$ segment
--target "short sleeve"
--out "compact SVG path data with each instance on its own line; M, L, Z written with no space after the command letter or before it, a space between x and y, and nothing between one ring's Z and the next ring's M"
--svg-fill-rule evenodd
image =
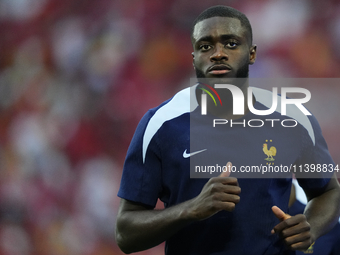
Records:
M299 184L302 188L312 189L316 189L324 187L329 181L333 174L334 162L330 154L325 140L322 134L320 126L315 117L312 114L309 118L312 125L314 133L314 142L310 135L306 130L303 130L301 138L302 147L301 154L297 163L295 163L301 167L297 167L297 169L302 169L302 173L297 173L296 176L298 180Z
M156 141L157 137L157 133L152 139L149 144L146 152L145 161L143 159L142 151L144 134L149 121L153 114L153 110L149 110L141 120L136 130L129 147L125 161L123 171L120 188L118 192L118 196L125 199L155 207L158 198L161 191L161 164L158 146Z

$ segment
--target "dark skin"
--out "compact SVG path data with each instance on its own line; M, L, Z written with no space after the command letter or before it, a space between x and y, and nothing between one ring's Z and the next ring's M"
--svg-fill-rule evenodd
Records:
M232 212L241 198L241 189L236 178L230 177L228 172L209 179L198 196L179 204L160 210L155 210L146 205L122 199L117 217L116 230L116 241L123 252L128 253L144 250L155 246L165 241L189 223L206 219L223 210ZM236 77L248 77L248 65L254 63L256 58L256 46L251 44L250 35L237 18L214 17L202 21L196 24L193 35L193 51L194 66L199 77L205 77L218 80L225 79L232 79ZM323 189L316 191L305 190L309 200L304 215L288 216L277 207L273 207L273 213L282 221L274 227L272 232L280 235L288 247L294 250L300 249L305 250L321 235L330 230L337 220L340 213L340 192L337 180L333 178ZM248 84L244 83L239 86L246 96ZM231 117L232 110L225 108L227 112L223 113L223 117ZM210 69L214 65L220 65L218 69ZM227 94L222 94L224 98L231 96Z
M256 57L256 45L251 45L251 36L245 27L243 27L238 19L223 17L213 17L196 24L192 37L194 52L192 53L193 57L193 64L195 68L197 76L204 83L208 83L212 86L217 83L236 84L242 91L246 99L248 92L247 90L248 86L247 82L249 66L255 63ZM212 114L220 118L229 119L236 119L242 117L241 115L233 115L233 99L231 94L228 90L222 89L216 89L222 100L224 106L210 107L213 103L208 97L208 108ZM244 107L246 114L249 110L246 101Z
M272 210L275 215L281 222L273 228L272 233L273 235L275 233L279 235L287 246L289 248L293 250L299 250L304 251L318 238L329 231L335 225L338 220L340 209L340 193L339 184L334 175L333 177L324 188L317 190L304 189L308 200L304 213L293 216L284 213L282 210L275 206L272 207Z
M249 33L241 24L239 20L234 18L220 17L212 17L196 24L195 28L192 35L194 52L192 53L193 57L193 63L199 78L210 78L219 81L230 78L248 78L248 66L254 63L256 58L256 45L251 45L251 41ZM214 72L209 69L214 65L224 65L228 68L221 68L225 70L225 72Z
M117 218L116 233L116 242L124 253L131 253L147 249L155 246L165 241L178 231L192 222L206 219L222 210L232 212L240 199L239 195L241 191L236 178L230 177L228 171L219 176L210 179L204 186L201 192L197 197L177 205L161 210L154 210L148 206L123 199L121 201Z

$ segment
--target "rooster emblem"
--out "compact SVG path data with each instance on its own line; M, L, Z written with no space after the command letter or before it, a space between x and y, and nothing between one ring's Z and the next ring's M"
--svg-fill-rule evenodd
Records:
M273 161L276 160L272 157L275 156L276 156L277 151L275 147L273 146L272 145L268 151L267 143L264 143L263 146L263 151L265 155L266 153L267 157L265 160L269 161Z

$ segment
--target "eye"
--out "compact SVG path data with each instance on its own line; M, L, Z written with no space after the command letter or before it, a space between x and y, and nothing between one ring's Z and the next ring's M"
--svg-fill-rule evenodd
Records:
M231 42L228 42L224 45L227 47L233 49L231 48L236 48L238 45L238 43L233 41L229 41Z
M199 46L199 49L202 51L207 51L211 49L211 45L205 44L203 44Z

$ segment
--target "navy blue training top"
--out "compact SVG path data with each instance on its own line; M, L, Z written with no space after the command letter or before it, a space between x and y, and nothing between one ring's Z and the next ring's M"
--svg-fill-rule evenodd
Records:
M200 108L193 96L195 87L182 90L169 100L157 107L148 111L139 123L127 153L118 197L154 207L159 198L167 208L198 196L208 178L189 178L195 156L199 163L202 158L213 159L212 164L217 163L222 165L230 161L239 172L242 166L296 166L317 164L328 165L333 164L319 126L314 116L305 116L294 108L288 109L285 116L281 115L280 108L269 116L259 116L248 112L239 122L247 124L249 120L262 119L265 125L256 128L242 125L221 125L212 127L213 115L202 116ZM291 184L291 172L279 178L247 178L247 174L239 177L238 181L241 188L240 201L233 212L222 211L205 220L193 223L185 227L166 241L165 254L169 255L244 254L295 254L287 250L277 235L271 235L271 229L280 222L271 211L271 206L276 205L287 213ZM256 99L254 109L264 110L270 108L271 92L253 87L253 93ZM299 178L299 184L304 188L313 189L325 186L329 180L329 176L319 175L326 178ZM279 123L287 118L296 120L297 125L293 127L284 127ZM274 128L272 122L265 119L276 119ZM199 152L191 157L190 152ZM236 172L230 175L238 177ZM195 141L189 141L194 137Z

